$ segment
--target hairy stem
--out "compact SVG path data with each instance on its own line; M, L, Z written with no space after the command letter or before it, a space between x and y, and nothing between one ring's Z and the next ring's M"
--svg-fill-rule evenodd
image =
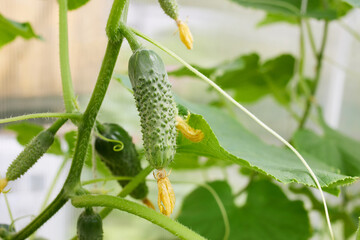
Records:
M163 46L157 42L147 36L136 30L131 28L134 33L139 36L153 44L174 58L182 64L188 69L205 82L211 86L228 100L252 119L263 128L280 141L290 149L298 158L305 167L314 181L315 185L319 190L323 203L327 222L330 234L332 239L334 239L333 234L332 227L331 225L326 202L325 197L320 184L315 174L310 167L307 162L302 156L292 145L276 132L268 126L258 118L246 108L235 100L227 93L215 83L185 61L169 49Z
M117 209L131 213L147 220L167 230L182 239L201 240L205 240L205 238L199 235L180 223L175 221L170 218L163 215L149 208L134 202L129 201L125 199L112 196L103 195L93 196L88 195L84 196L79 196L73 197L71 201L74 206L78 208L95 206L99 206Z
M321 74L322 65L323 61L323 57L326 44L326 42L328 34L328 21L325 21L324 26L324 30L320 49L317 55L317 59L315 76L314 80L313 85L310 92L310 98L309 96L306 102L306 106L303 115L299 124L298 129L302 129L304 127L307 120L309 116L311 110L312 104L314 101L314 96L316 92L319 82Z
M76 99L73 88L71 75L70 68L69 58L68 43L68 33L67 14L67 10L68 0L59 0L59 34L60 64L61 76L65 108L67 112L73 112L77 111L76 103Z
M9 123L13 122L26 120L30 119L41 118L57 118L76 119L80 119L82 115L83 114L77 113L36 113L34 114L30 114L19 116L2 119L0 119L0 124Z

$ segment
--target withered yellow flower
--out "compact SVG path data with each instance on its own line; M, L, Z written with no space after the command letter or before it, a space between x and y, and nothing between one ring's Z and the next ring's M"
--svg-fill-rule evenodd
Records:
M177 25L179 30L180 38L184 45L190 50L193 48L193 38L189 28L186 23L180 20L176 20Z
M4 179L0 179L0 193L4 192L5 193L8 191L4 191L4 189L7 185L8 182L6 178L2 178Z
M204 134L201 130L192 128L186 121L179 116L176 116L176 128L188 139L193 142L197 143L203 140L204 136Z
M159 169L158 172L154 174L155 179L157 180L158 188L158 206L160 210L161 213L167 216L170 216L173 211L175 204L175 195L172 187L170 182L168 178L169 175L166 173L165 169Z
M152 202L147 198L146 198L141 201L148 207L155 210L155 208Z

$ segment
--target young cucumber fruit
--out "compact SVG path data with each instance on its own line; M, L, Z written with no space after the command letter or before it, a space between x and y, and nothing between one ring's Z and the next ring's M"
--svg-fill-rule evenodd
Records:
M79 240L101 240L103 239L103 235L102 220L99 214L95 213L92 208L86 208L80 215L77 222L77 235Z
M122 142L124 146L121 151L115 151L114 147L116 147L117 143L108 141L99 137L96 138L95 144L95 148L97 153L101 159L106 165L110 170L114 176L123 176L134 177L142 170L139 157L134 144L133 144L131 136L120 126L116 124L108 123L97 126L98 130L103 137L114 140ZM130 194L133 198L138 199L144 199L148 193L148 189L146 185L145 181L141 182ZM117 182L124 188L130 181L128 180L122 180Z
M20 177L37 162L37 160L43 156L50 147L54 141L55 137L54 131L48 129L41 132L35 137L31 141L11 164L7 170L6 177L7 181L13 181Z
M140 116L144 147L147 160L150 162L151 166L157 169L161 169L167 167L174 158L176 150L176 136L177 134L175 117L177 113L176 105L172 95L171 88L163 61L154 51L145 49L139 49L133 53L129 61L128 70L130 79L133 89L137 107Z
M178 5L176 0L159 0L160 5L164 12L171 18L175 20L179 19L178 18Z

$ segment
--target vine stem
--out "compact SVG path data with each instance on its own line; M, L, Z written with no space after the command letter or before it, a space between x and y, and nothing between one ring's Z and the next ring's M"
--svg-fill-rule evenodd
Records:
M173 52L159 43L146 36L142 33L132 28L130 29L137 35L148 41L174 58L195 74L201 79L211 86L231 102L238 108L246 114L257 123L275 137L288 147L300 160L307 170L313 179L317 188L319 189L320 193L323 203L327 222L330 234L332 239L334 239L331 223L326 202L325 197L320 184L315 174L304 158L302 156L293 146L277 133L258 118L253 114L246 108L235 100L215 83L193 67Z
M189 240L187 239L196 240L205 240L205 238L196 233L185 226L175 221L170 218L155 211L149 208L134 202L121 198L112 196L104 195L90 196L92 195L86 195L82 196L78 196L71 198L72 205L78 208L87 207L91 207L100 206L109 208L113 208L128 212L132 214L136 215L149 221L167 230L182 239Z
M67 14L67 10L68 0L59 0L59 46L60 66L63 94L65 108L67 112L73 112L77 111L76 99L73 88L71 75L69 59L68 40L68 31Z
M1 119L0 120L0 124L9 123L13 122L26 120L30 119L41 118L57 118L76 119L80 119L82 115L81 113L37 113L33 114L30 114L19 116Z
M309 116L311 110L312 104L314 101L314 96L316 92L318 84L319 84L321 73L323 59L326 43L328 32L328 21L325 21L324 26L324 30L320 49L318 53L316 54L317 58L315 77L313 85L311 89L310 95L307 99L305 110L298 127L298 129L302 129L304 127L307 120Z

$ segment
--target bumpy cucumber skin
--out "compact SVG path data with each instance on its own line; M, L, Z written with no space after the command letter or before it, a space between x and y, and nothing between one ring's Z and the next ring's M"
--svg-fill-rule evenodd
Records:
M99 214L94 212L91 208L87 209L81 213L78 219L77 224L77 235L79 240L101 240L103 239L103 235L102 220Z
M108 123L104 123L99 131L102 135L107 138L123 142L124 146L122 150L117 152L113 150L114 146L118 143L109 142L100 138L96 138L95 145L96 151L100 158L106 165L110 170L114 176L123 176L134 177L142 170L139 157L134 144L133 144L131 136L120 126L116 124ZM143 199L148 195L148 189L145 181L137 186L130 194L133 198L138 199ZM124 187L131 181L125 180L121 180L123 181L118 181L121 186Z
M178 8L177 1L175 0L159 0L161 7L168 16L175 20L179 19L178 18Z
M141 49L134 52L129 61L128 71L134 93L137 108L139 112L141 123L143 141L146 157L153 168L160 169L166 167L173 161L176 150L176 127L175 117L177 114L177 108L171 92L171 84L169 83L167 73L164 64L159 56L152 50Z
M54 133L48 130L40 132L36 137L34 137L31 141L11 164L7 170L6 177L8 181L15 180L20 177L27 172L27 170L31 168L37 161L39 159L43 156L53 143L55 138Z

